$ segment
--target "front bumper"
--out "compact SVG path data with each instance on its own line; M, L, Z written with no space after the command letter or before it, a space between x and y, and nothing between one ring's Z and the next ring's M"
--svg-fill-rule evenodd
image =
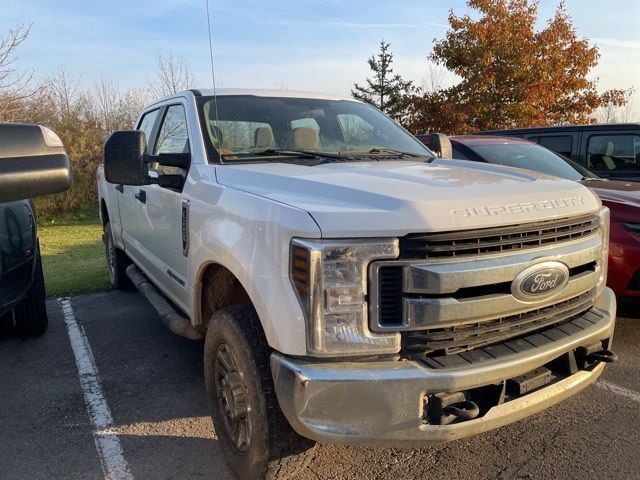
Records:
M614 331L616 308L614 293L608 287L598 298L593 308L583 315L590 318L589 325L583 321L579 332L570 334L539 347L463 366L441 369L432 369L416 361L318 362L295 359L275 352L271 357L271 365L278 401L288 421L299 434L319 442L395 446L413 446L439 444L499 427L540 411L577 393L595 381L603 371L604 364L597 364L566 377L560 378L546 386L494 406L479 418L449 425L432 425L425 422L424 399L427 394L446 392L458 392L498 383L532 371L578 348L604 341L610 346Z

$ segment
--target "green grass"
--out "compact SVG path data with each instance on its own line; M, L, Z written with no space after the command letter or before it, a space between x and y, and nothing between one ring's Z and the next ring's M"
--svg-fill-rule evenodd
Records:
M93 213L79 213L63 217L41 222L38 227L46 286L48 296L57 296L105 289L109 287L104 250L101 238L102 230L98 216Z

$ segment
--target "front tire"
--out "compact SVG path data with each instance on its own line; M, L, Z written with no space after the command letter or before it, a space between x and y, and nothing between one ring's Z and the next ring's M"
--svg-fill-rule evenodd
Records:
M107 222L104 227L103 241L105 249L105 253L107 262L107 266L110 283L113 289L121 290L125 290L129 287L130 282L126 274L126 269L130 262L126 254L121 250L116 247L113 241L113 237L110 222Z
M269 362L269 350L255 310L251 305L238 305L223 309L215 313L209 322L205 341L204 370L208 403L216 433L227 463L236 478L244 480L273 479L291 479L311 461L314 442L295 433L280 410L274 389Z
M18 304L13 307L13 312L14 332L19 336L38 336L44 334L48 325L48 318L46 308L46 293L40 253L38 250L32 284L26 296Z

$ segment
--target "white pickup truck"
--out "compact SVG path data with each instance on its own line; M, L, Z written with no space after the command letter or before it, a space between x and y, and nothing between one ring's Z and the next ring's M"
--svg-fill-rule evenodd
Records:
M404 446L437 444L492 429L535 413L575 394L596 380L615 355L610 351L616 312L615 297L606 286L609 212L589 190L576 183L526 171L470 162L437 160L427 148L374 107L347 98L286 91L222 90L187 90L151 104L143 110L136 131L115 132L105 144L105 162L98 172L99 201L111 282L116 289L132 282L149 300L172 331L192 339L205 338L204 371L208 398L216 434L237 479L290 478L307 462L314 442Z

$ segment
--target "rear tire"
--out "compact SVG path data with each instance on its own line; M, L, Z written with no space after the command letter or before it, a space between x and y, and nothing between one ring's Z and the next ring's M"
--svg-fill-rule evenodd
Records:
M13 307L13 312L14 332L19 336L37 336L42 335L46 331L48 324L48 318L46 308L46 296L45 285L40 254L38 250L32 284L26 296L18 304Z
M292 479L311 461L314 442L295 433L281 411L275 393L269 363L269 350L255 310L251 305L237 305L220 310L213 315L208 325L205 344L204 361L204 371L208 403L216 433L227 463L236 478L241 480L276 479Z
M125 290L129 288L131 284L126 274L126 268L131 262L125 253L121 250L117 248L113 242L113 237L110 223L108 221L104 227L103 241L104 245L108 272L110 283L113 289L121 290Z

